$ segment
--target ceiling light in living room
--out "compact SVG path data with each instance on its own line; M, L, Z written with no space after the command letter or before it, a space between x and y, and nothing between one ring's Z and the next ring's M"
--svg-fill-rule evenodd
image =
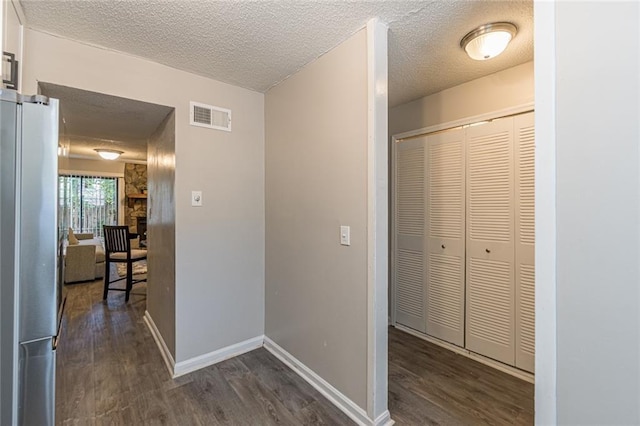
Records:
M502 53L517 32L517 27L511 23L505 22L499 22L482 25L470 32L462 38L460 45L473 60L485 60L493 58Z
M101 157L106 160L114 160L118 158L123 153L122 151L107 149L95 149L95 150L98 154Z

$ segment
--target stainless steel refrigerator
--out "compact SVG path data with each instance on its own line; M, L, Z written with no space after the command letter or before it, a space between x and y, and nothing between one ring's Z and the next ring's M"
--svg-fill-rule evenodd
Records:
M60 257L57 224L57 164L58 134L58 101L41 96L24 96L10 90L0 89L0 360L0 425L53 425L55 410L55 351L59 326L63 305L59 267Z

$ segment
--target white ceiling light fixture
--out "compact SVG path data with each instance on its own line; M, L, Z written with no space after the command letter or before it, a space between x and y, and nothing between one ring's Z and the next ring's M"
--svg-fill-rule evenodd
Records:
M499 22L482 25L470 32L462 38L460 45L473 60L485 60L493 58L502 53L517 32L517 27L513 24L506 22Z
M123 151L114 150L108 149L95 149L99 156L106 160L114 160L118 158L122 153L123 155Z

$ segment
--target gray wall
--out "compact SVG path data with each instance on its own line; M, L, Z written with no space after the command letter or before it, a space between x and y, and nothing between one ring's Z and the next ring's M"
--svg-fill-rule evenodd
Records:
M528 103L532 103L534 99L534 76L533 61L486 76L401 105L395 106L389 110L389 132L391 136L400 133L440 124Z
M367 95L367 47L366 30L361 30L351 38L269 91L265 98L266 127L266 335L360 406L366 409L367 395ZM340 246L339 225L351 225L351 246Z
M171 112L149 139L147 151L148 197L147 215L148 219L147 228L147 240L149 245L148 258L148 273L147 310L153 319L169 350L175 359L175 199L175 113Z
M184 361L264 334L264 98L263 94L192 74L128 55L95 47L31 30L25 30L25 45L23 67L24 93L36 93L38 81L47 82L171 107L175 108L175 159L176 268L175 301L176 334L175 361ZM189 100L230 108L233 112L233 132L227 132L189 126ZM203 207L191 207L191 190L202 190Z
M640 85L639 4L635 2L557 2L556 7L556 75L557 229L557 418L559 424L640 424L640 295L639 202L640 194L639 161Z

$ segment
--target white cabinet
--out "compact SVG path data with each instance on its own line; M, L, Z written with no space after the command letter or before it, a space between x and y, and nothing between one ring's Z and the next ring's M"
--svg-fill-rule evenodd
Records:
M534 359L534 128L533 112L499 119L479 125L445 131L400 141L395 145L395 243L394 250L395 318L396 322L471 351L533 373Z

